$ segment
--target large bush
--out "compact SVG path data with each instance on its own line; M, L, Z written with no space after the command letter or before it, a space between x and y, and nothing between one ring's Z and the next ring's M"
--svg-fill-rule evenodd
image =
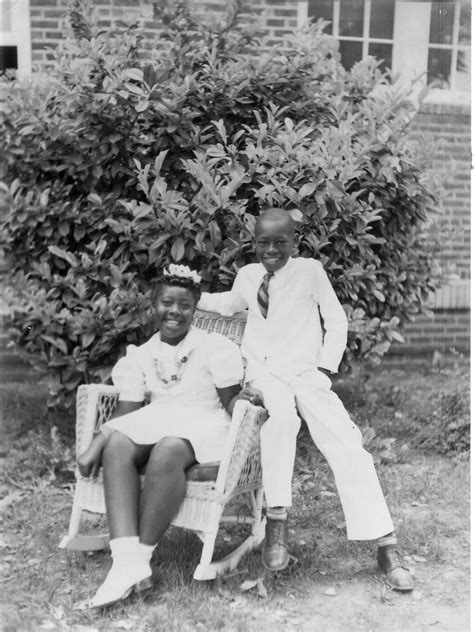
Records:
M210 290L228 289L239 267L253 260L252 234L255 218L263 207L274 205L301 212L299 254L322 260L351 321L346 365L353 357L378 359L400 335L398 327L418 313L438 278L433 239L425 224L437 204L425 158L407 138L415 108L371 59L355 65L349 73L340 66L336 41L322 32L321 24L305 26L284 48L270 47L233 12L220 23L202 24L182 5L155 11L164 28L152 46L146 45L136 23L102 30L78 0L69 11L70 34L57 51L56 62L45 80L3 82L5 98L0 134L4 160L3 176L9 208L3 223L3 237L10 266L11 334L18 348L49 378L55 398L68 394L81 382L104 380L125 344L143 341L153 330L148 286L165 264L180 261L200 271Z

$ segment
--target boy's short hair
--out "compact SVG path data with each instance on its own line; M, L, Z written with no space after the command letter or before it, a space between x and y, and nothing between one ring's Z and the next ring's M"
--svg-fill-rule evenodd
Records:
M257 218L255 229L257 231L259 224L263 221L279 221L283 220L288 222L288 226L294 234L296 231L296 227L295 222L289 210L284 209L279 207L269 207L265 208Z

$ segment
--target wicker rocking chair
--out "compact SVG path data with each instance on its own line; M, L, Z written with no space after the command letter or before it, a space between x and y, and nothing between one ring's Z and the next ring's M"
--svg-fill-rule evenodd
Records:
M224 571L234 569L244 554L259 545L264 538L265 520L262 516L263 496L260 460L259 429L266 418L266 411L243 401L238 401L235 406L226 446L220 463L194 465L188 470L185 499L171 524L195 532L203 543L201 559L194 573L195 580L211 580ZM80 535L83 512L105 514L104 494L101 476L95 480L83 479L77 470L75 490L68 535L63 538L59 546L67 550L86 551L98 550L108 547L108 535ZM77 392L76 443L76 453L79 454L87 448L95 432L109 419L118 400L118 391L114 386L100 385L81 385ZM205 312L197 312L194 321L196 327L211 332L219 332L240 345L245 323L245 317L228 318ZM212 561L217 534L221 522L250 524L250 534L236 549L219 561ZM232 515L224 514L225 505L238 496L250 501L250 515Z

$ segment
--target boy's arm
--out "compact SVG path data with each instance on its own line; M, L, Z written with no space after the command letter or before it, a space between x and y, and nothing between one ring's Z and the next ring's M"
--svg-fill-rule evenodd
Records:
M197 307L202 310L216 312L226 316L230 316L238 312L245 310L248 306L244 297L243 286L244 281L240 270L235 279L231 290L226 292L214 293L203 293Z
M343 308L339 301L326 273L320 264L318 266L318 299L320 312L324 323L325 332L322 349L319 360L319 367L333 373L337 373L339 365L345 350L347 342L348 321Z

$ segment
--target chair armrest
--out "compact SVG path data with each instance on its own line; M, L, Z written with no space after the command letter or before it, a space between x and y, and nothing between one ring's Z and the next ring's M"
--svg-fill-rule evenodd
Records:
M76 455L80 454L87 449L93 437L94 433L98 431L103 423L109 419L116 405L119 395L119 391L116 387L102 384L95 384L93 385L81 385L78 389L76 399Z
M256 406L245 400L238 400L235 405L226 446L220 465L216 483L216 491L228 495L238 486L249 485L260 482L261 476L260 449L260 429L268 415L266 409Z

